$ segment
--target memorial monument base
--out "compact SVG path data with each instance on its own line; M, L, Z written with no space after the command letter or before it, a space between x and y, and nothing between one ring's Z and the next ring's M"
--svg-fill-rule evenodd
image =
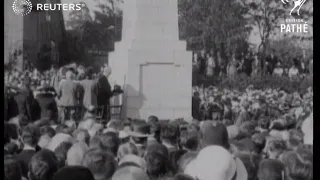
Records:
M115 44L115 52L109 53L109 64L113 70L110 79L112 85L117 84L123 86L124 94L122 101L123 109L123 118L135 118L146 119L153 114L160 119L191 118L192 90L192 53L186 51L186 42L178 39L178 25L177 0L163 0L159 1L139 0L125 1L122 36L122 41Z

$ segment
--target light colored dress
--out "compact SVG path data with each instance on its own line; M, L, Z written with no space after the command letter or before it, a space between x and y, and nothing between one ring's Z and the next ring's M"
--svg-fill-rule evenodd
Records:
M228 65L227 69L228 67L228 77L231 78L235 77L235 76L237 72L237 66L238 62L236 61L231 61Z
M299 75L299 70L296 68L290 68L288 74L290 78L294 78L297 77L298 73Z
M282 76L284 71L282 68L275 68L273 72L273 75L278 76Z
M260 68L261 70L260 66L260 63L255 61L253 61L252 64L252 76L258 76L260 73Z
M214 74L215 63L213 58L211 57L210 57L207 62L206 75L208 77L212 77Z

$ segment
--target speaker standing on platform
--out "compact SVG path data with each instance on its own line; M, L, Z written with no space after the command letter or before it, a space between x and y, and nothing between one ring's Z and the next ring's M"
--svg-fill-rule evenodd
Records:
M103 106L103 112L102 119L104 120L108 120L108 116L107 118L108 112L108 108L110 104L109 101L113 94L108 78L109 77L111 73L111 69L109 66L105 66L103 70L103 74L99 77L98 82L98 106Z

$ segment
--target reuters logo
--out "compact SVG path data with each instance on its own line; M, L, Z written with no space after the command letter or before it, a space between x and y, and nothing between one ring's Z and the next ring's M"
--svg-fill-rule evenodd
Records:
M24 16L28 14L32 11L32 2L31 4L30 0L15 0L12 7L13 7L13 11L18 15Z

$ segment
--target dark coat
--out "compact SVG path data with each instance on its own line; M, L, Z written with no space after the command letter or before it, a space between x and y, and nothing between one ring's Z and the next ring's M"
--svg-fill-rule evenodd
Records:
M34 150L24 150L22 151L17 155L17 159L21 166L22 174L24 177L28 177L27 174L28 176L28 172L29 170L28 165L31 159L36 153L36 151Z
M106 76L102 75L104 76L100 76L98 80L98 104L99 106L103 105L107 105L109 104L109 100L113 95L113 93L111 89L111 86Z
M50 94L38 94L36 98L37 102L38 105L41 113L40 115L40 119L46 119L53 120L57 118L58 108L57 110L57 105L55 100L55 96Z
M201 99L196 97L192 97L192 116L194 119L201 120L200 107L201 103Z
M33 119L32 110L32 106L34 103L34 98L33 93L31 89L23 89L25 90L20 90L18 94L15 97L14 95L14 99L17 105L19 113L19 115L22 119L22 121L28 121L26 122L22 122L24 125L24 123L28 123L35 119Z
M199 56L201 57L198 57L199 68L199 72L200 74L204 74L205 73L206 65L206 60L207 62L206 58Z

